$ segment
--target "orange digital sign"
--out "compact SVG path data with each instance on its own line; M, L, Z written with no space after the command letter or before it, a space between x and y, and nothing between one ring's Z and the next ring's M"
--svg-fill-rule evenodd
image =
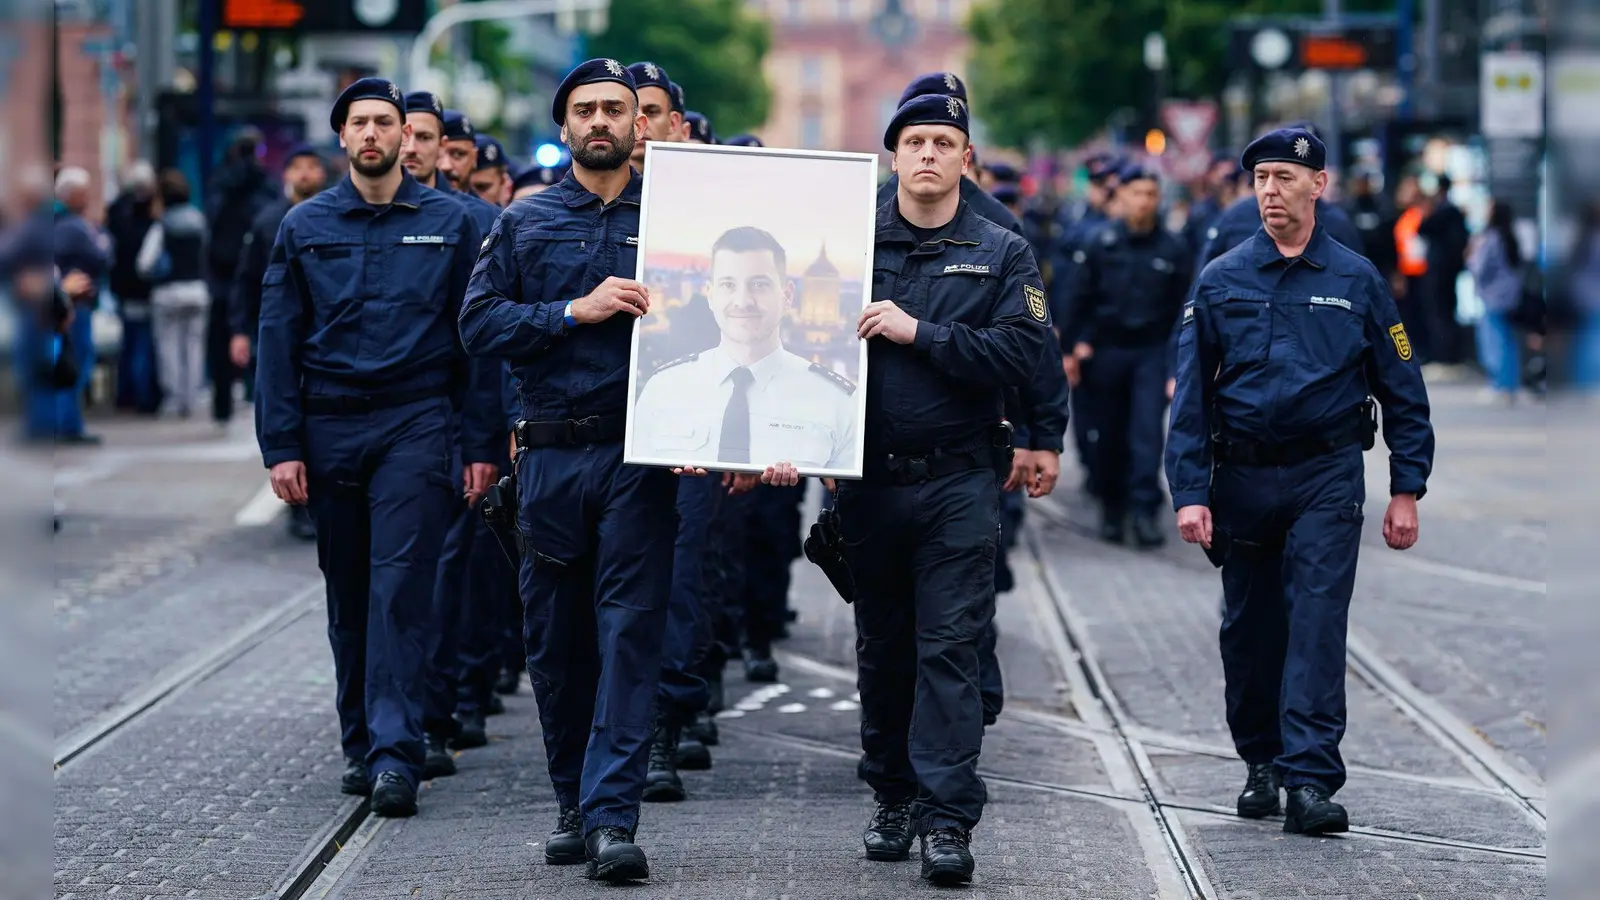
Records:
M1360 69L1368 66L1368 52L1362 43L1343 36L1326 36L1306 35L1301 39L1300 54L1300 64L1307 68L1318 69Z
M306 12L304 3L294 0L225 0L222 18L222 28L233 30L265 30L293 28L301 22Z

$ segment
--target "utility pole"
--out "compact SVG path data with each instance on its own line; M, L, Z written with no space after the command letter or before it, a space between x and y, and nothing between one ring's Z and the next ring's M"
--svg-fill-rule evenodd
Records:
M605 12L609 7L609 0L482 0L474 3L458 3L440 10L431 16L411 45L407 70L407 83L414 86L425 83L429 54L433 45L445 34L457 25L479 21L494 21L552 14L572 14L578 12Z
M1325 143L1327 151L1326 165L1328 169L1342 173L1342 153L1343 147L1341 97L1345 83L1343 73L1336 70L1329 72L1329 100L1326 112L1327 132ZM1342 14L1341 0L1324 0L1324 16L1335 30L1341 26Z
M215 116L215 41L218 28L218 7L222 0L198 0L198 69L196 89L196 100L199 123L197 141L200 182L197 193L204 196L214 164Z

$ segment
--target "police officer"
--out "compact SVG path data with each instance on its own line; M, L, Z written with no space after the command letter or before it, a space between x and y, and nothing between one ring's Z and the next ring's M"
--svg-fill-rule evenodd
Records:
M401 91L386 79L364 78L347 87L334 104L330 121L350 159L351 174L337 185L294 207L283 220L264 276L258 354L259 442L275 494L290 504L310 504L317 526L319 564L325 574L344 751L349 764L342 783L347 793L370 793L375 814L406 816L416 811L416 785L425 756L422 728L426 647L432 619L433 578L441 547L452 493L482 493L493 466L471 465L463 472L450 471L452 410L464 395L466 360L453 325L470 272L479 232L458 202L422 187L397 163L407 128Z
M552 114L572 155L571 171L559 185L505 210L484 243L460 321L461 333L470 352L512 360L524 421L517 426L518 528L527 543L520 575L529 673L538 702L550 774L560 807L557 827L545 845L549 864L589 862L589 877L616 882L648 878L647 856L633 843L653 730L676 525L677 481L669 470L621 464L633 319L649 310L648 290L634 279L642 179L627 164L645 126L631 74L615 59L592 59L573 69L555 92Z
M300 143L291 148L283 163L284 196L260 211L245 236L228 306L228 313L233 334L229 350L232 361L241 371L247 371L254 356L254 346L258 335L262 280L279 226L290 209L322 190L327 181L327 168L321 156L310 144ZM290 534L303 540L315 540L315 531L308 506L291 506L287 524Z
M935 72L921 75L912 80L904 90L898 102L900 107L919 96L948 96L954 98L965 108L968 102L965 83L952 72ZM1019 235L1023 234L1021 224L1014 215L990 195L972 178L964 175L960 183L961 199L967 202L978 215ZM896 172L878 190L877 201L880 206L894 196L898 188L899 176Z
M683 129L683 115L674 99L672 89L673 85L665 69L652 62L642 61L629 65L628 70L638 88L640 109L646 119L646 124L643 139L636 143L630 161L633 168L642 173L644 169L645 147L649 141L678 142Z
M1305 129L1283 129L1266 134L1245 148L1241 165L1252 174L1263 223L1253 238L1222 255L1203 271L1182 317L1177 382L1167 454L1167 472L1183 540L1201 544L1221 570L1226 605L1221 632L1228 726L1249 771L1236 807L1242 817L1261 817L1279 812L1279 782L1289 791L1284 831L1311 834L1342 832L1349 826L1346 810L1330 799L1346 780L1339 745L1345 729L1346 628L1361 539L1365 492L1362 450L1375 440L1365 402L1370 391L1382 405L1384 439L1390 450L1390 501L1382 530L1389 547L1404 551L1418 539L1417 501L1425 490L1435 448L1426 391L1407 336L1384 280L1366 259L1333 239L1317 215L1316 201L1327 185L1322 142Z
M438 170L456 191L471 193L470 176L477 164L478 150L476 139L477 133L470 119L458 111L446 109L443 116L443 135L442 148L438 163Z
M977 643L994 610L993 570L999 532L999 473L1009 470L1009 445L1001 426L1005 391L1031 381L1049 335L1049 311L1035 262L1025 240L977 214L960 194L969 155L967 107L956 97L925 93L899 108L884 135L899 181L894 195L878 210L872 299L859 320L858 335L870 343L863 481L839 483L836 502L842 546L857 587L855 605L865 774L878 804L863 839L870 859L893 860L907 857L913 833L921 839L923 877L945 885L969 883L975 866L968 845L986 799L976 768L983 735Z
M475 153L474 166L467 178L468 189L478 197L498 208L502 208L510 203L512 190L512 177L508 169L509 161L501 144L493 137L479 133L474 138Z
M684 112L684 120L689 142L709 145L718 143L710 121L704 114L691 110Z
M669 80L669 92L671 99L671 109L679 115L679 125L676 140L682 142L690 140L691 125L687 117L688 111L685 104L683 88L675 82Z
M1199 262L1201 268L1227 251L1250 240L1260 227L1262 219L1257 196L1243 196L1220 213L1206 232L1206 243ZM1324 227L1329 237L1360 254L1363 248L1361 235L1342 208L1335 204L1319 199L1316 203L1316 218ZM1315 129L1307 123L1292 125L1292 129L1305 132L1315 137Z
M536 163L525 168L512 180L512 201L543 192L558 183L562 177L561 170Z
M1073 348L1066 362L1069 372L1082 365L1081 384L1097 425L1096 464L1102 508L1101 538L1112 543L1123 543L1125 522L1131 512L1135 540L1142 548L1162 545L1165 535L1155 519L1161 502L1159 479L1162 456L1162 419L1167 400L1168 343L1182 310L1191 279L1188 251L1180 238L1159 224L1160 178L1154 170L1135 164L1122 168L1117 191L1118 218L1084 243L1082 261L1078 263L1064 292L1067 316L1062 325L1063 345Z

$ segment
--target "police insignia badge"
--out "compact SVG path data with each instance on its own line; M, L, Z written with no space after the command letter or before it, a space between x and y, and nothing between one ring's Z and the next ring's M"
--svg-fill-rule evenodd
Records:
M1397 354L1402 361L1410 361L1412 357L1412 347L1403 324L1397 324L1387 329L1395 346Z
M1043 322L1047 320L1047 305L1045 293L1040 289L1031 285L1024 285L1023 289L1028 310L1036 320Z
M1294 142L1293 149L1297 156L1303 159L1309 155L1310 151L1310 145L1308 140L1304 137L1300 137Z
M491 163L496 161L497 157L497 148L492 144L485 145L485 156Z
M960 89L960 82L953 73L946 72L944 75L944 82L947 88L951 91L955 91Z
M959 119L961 108L960 102L957 98L951 97L947 99L947 109L949 116L953 119Z
M647 78L653 81L659 79L659 69L652 63L646 63L644 68Z
M609 73L615 76L621 76L624 70L620 63L613 59L606 59L604 64Z

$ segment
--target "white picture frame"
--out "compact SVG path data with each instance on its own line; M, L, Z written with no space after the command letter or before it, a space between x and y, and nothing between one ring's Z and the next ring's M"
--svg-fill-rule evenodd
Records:
M636 465L697 467L712 471L757 472L780 460L793 463L802 475L852 479L863 477L867 344L856 336L856 324L871 295L878 169L877 154L652 142L646 146L636 277L650 292L650 311L635 321L631 345L624 462Z

